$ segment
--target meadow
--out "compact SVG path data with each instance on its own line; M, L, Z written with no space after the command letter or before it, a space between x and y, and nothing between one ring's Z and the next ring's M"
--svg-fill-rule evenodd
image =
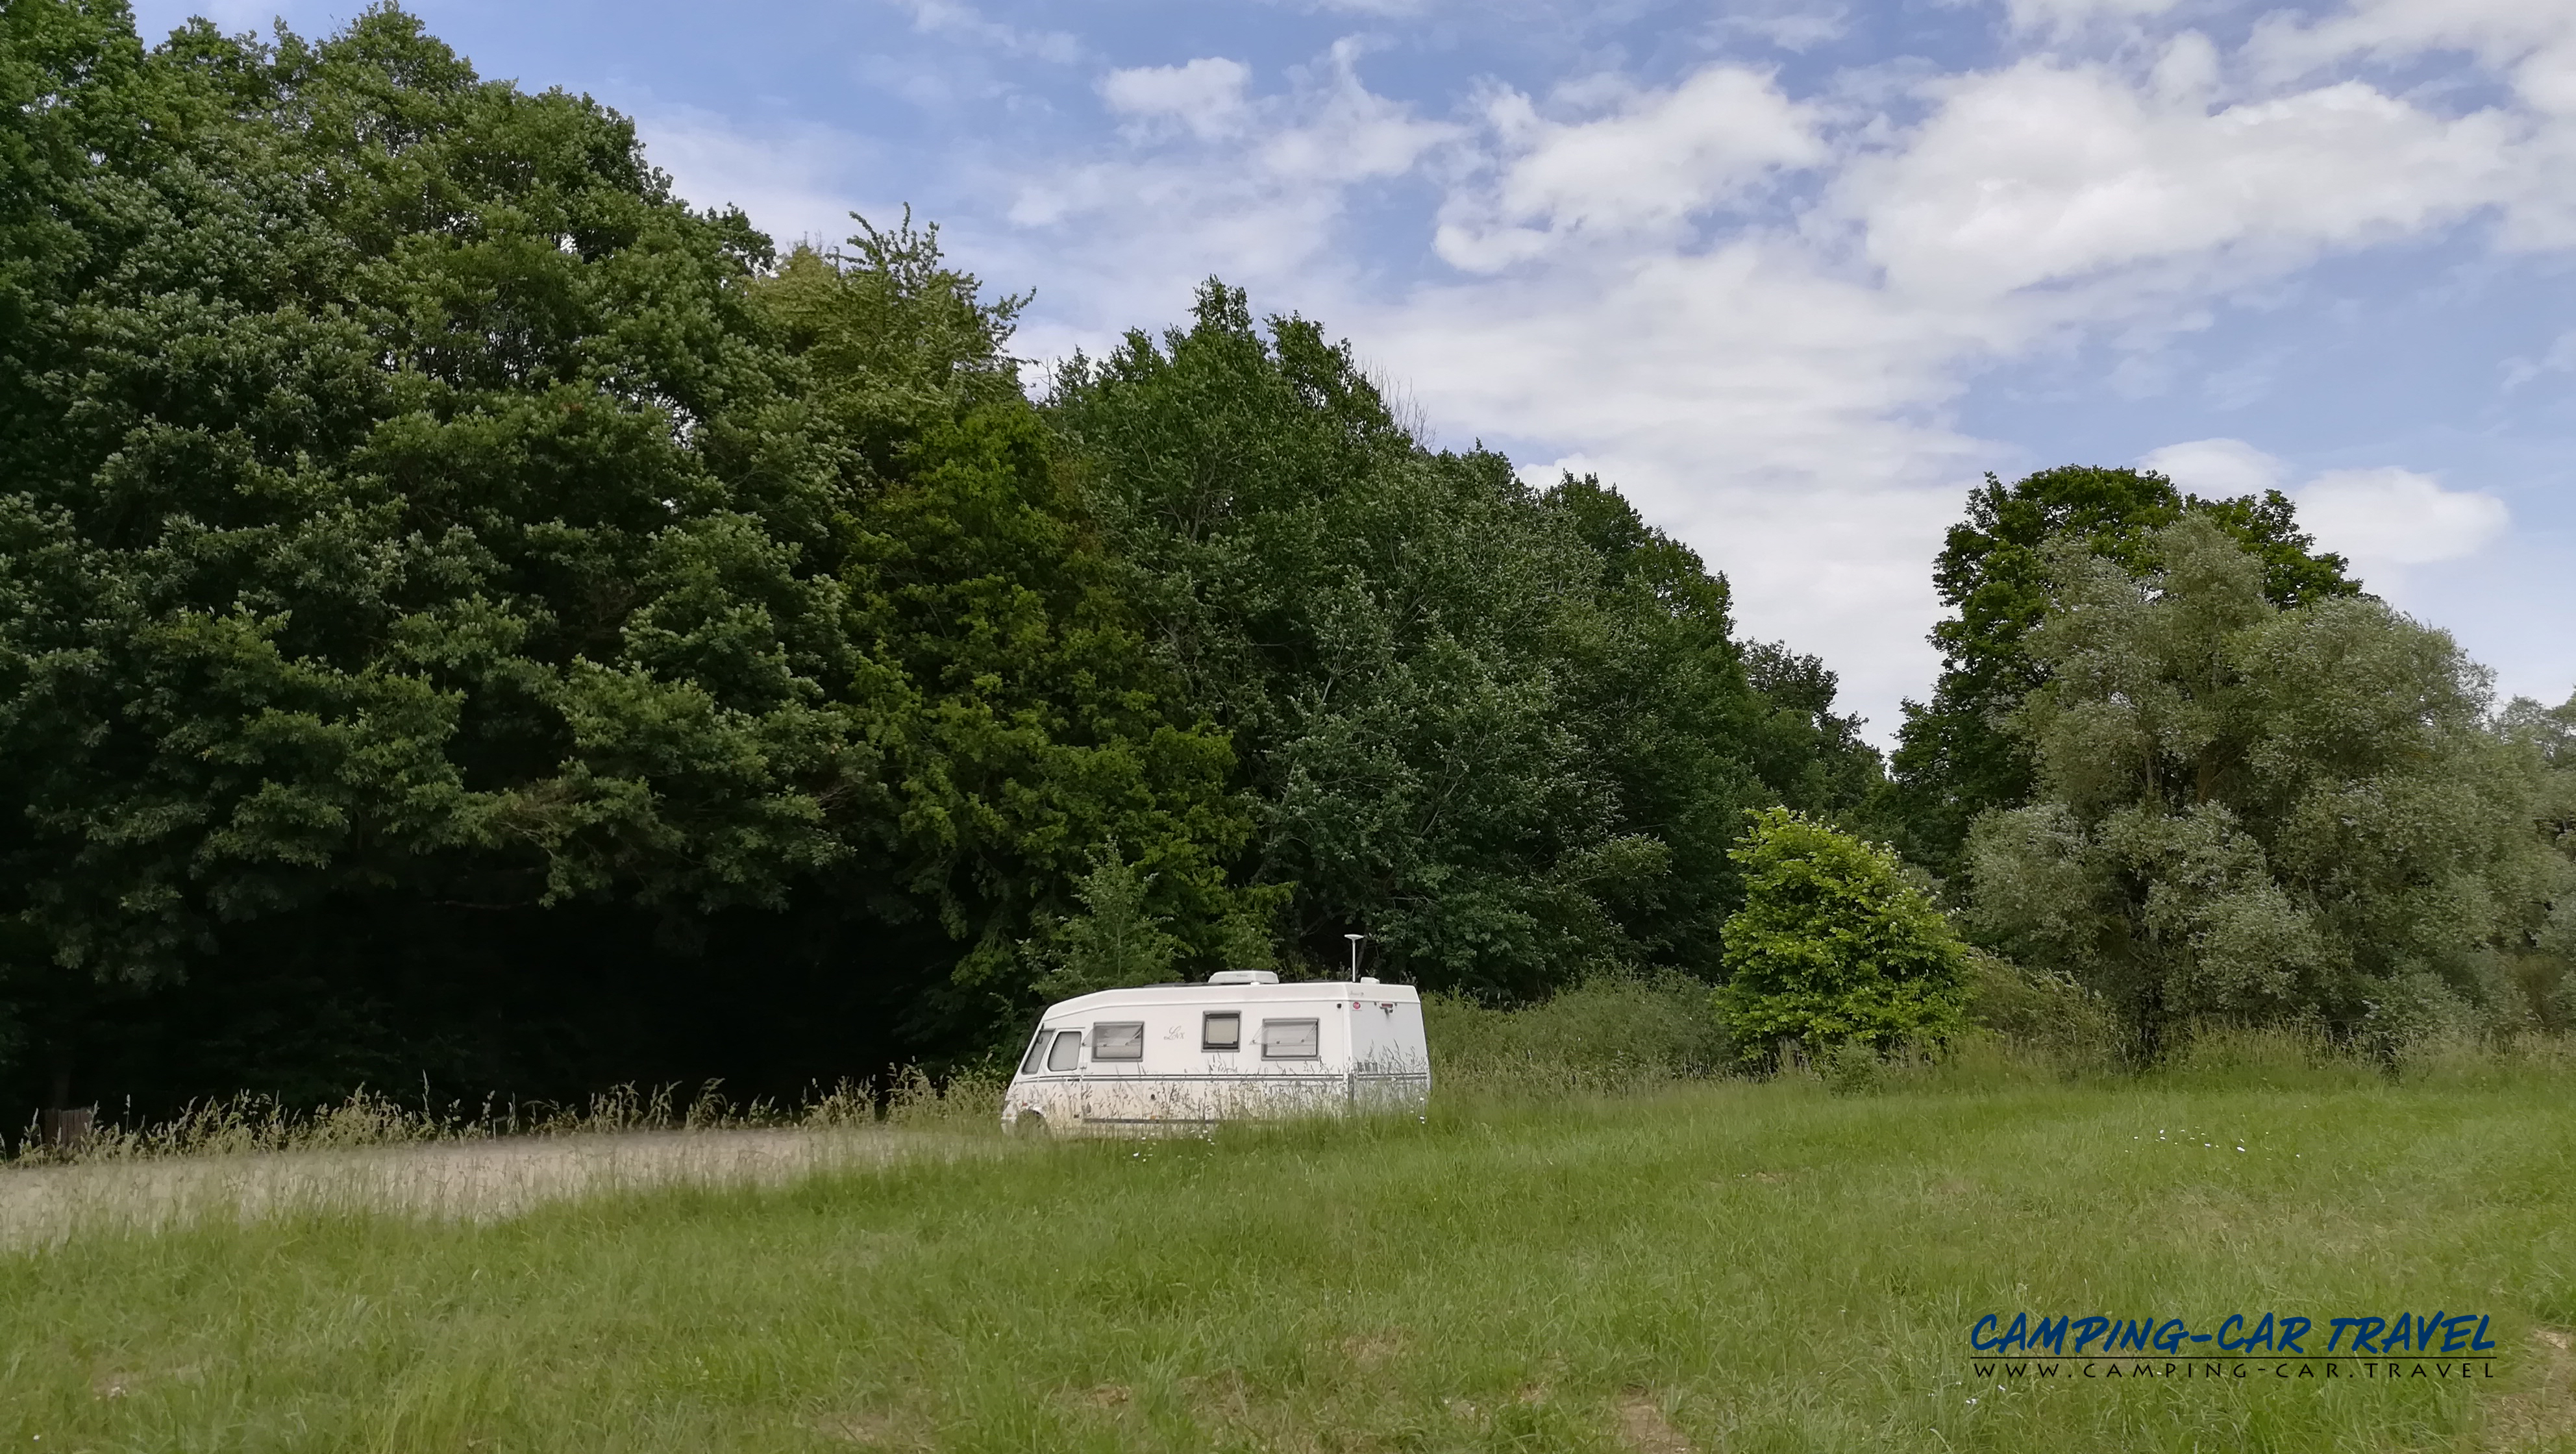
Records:
M1424 1119L1225 1131L1209 1140L1015 1143L965 1121L839 1129L854 1150L781 1175L576 1186L476 1213L373 1192L117 1225L110 1217L0 1254L0 1445L53 1450L1125 1450L2539 1449L2576 1447L2575 1075L2557 1057L2465 1057L2386 1072L2276 1052L2202 1055L2147 1077L2066 1077L1989 1054L1837 1088L1807 1075L1590 1088L1461 1075ZM1981 1313L2312 1317L2436 1310L2489 1314L2494 1378L2057 1378L1974 1376L1968 1335ZM10 1178L166 1174L168 1159L0 1170ZM435 1147L297 1156L439 1155Z

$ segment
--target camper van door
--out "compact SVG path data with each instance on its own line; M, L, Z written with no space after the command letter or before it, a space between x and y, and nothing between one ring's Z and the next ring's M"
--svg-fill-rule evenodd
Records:
M1089 1025L1088 1057L1082 1083L1082 1115L1086 1122L1126 1122L1144 1118L1142 1074L1146 1043L1146 1027L1141 1006L1122 1005L1100 1011L1100 1017Z

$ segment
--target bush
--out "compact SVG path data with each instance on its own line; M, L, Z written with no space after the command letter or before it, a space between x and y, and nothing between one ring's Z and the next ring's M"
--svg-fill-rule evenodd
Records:
M1734 1061L1734 1046L1710 1010L1707 984L1677 974L1648 979L1595 976L1540 1004L1514 1009L1489 1007L1464 997L1437 993L1424 996L1426 1027L1436 1086L1498 1091L1616 1090L1711 1074Z
M2133 1045L2110 1007L2100 996L2064 975L2028 970L2000 956L1970 948L1964 959L1967 1020L2017 1046L2038 1052L2073 1067L2107 1067L2128 1058Z
M1927 1048L1945 1040L1961 1025L1966 948L1925 892L1910 882L1893 854L1783 807L1751 813L1752 824L1730 856L1745 872L1746 903L1724 926L1724 954L1730 982L1716 995L1719 1014L1748 1059L1768 1061L1787 1045L1815 1055L1853 1041L1881 1053L1904 1043Z

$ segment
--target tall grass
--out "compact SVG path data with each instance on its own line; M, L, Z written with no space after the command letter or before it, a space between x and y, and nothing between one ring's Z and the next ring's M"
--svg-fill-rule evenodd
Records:
M985 1154L843 1166L777 1186L649 1188L542 1205L502 1221L429 1221L348 1211L76 1236L47 1253L0 1254L0 1442L23 1448L1062 1451L2311 1450L2567 1448L2576 1438L2576 1101L2564 1063L2545 1056L2395 1080L2273 1041L2152 1074L2075 1081L1901 1066L1870 1095L1835 1095L1819 1076L1705 1080L1542 1099L1444 1090L1427 1118L1222 1130L1210 1140L1034 1144L979 1138ZM2237 1310L2323 1317L2434 1308L2488 1312L2504 1357L2494 1382L1975 1379L1964 1339L1982 1312L2106 1310L2211 1321ZM148 1173L149 1162L66 1170Z
M296 1116L250 1102L106 1143L82 1164L0 1169L0 1443L24 1448L1150 1451L2265 1450L2576 1449L2576 1055L2560 1040L2425 1045L2392 1065L2299 1031L2203 1027L2150 1071L2070 1054L2066 1036L1983 1028L1933 1055L1812 1064L1759 1081L1735 1075L1695 985L1611 982L1514 1012L1434 1000L1429 1014L1440 1084L1427 1117L1221 1128L1205 1140L1026 1144L999 1134L989 1079L840 1088L789 1107L624 1092L572 1111L431 1114L371 1100ZM1965 1336L1982 1312L2341 1316L2436 1308L2487 1313L2504 1356L2493 1381L2062 1381L1976 1376Z
M1659 979L1596 978L1570 989L1541 1004L1516 1008L1492 1008L1462 997L1434 994L1425 997L1424 1013L1436 1087L1482 1100L1545 1099L1571 1094L1628 1092L1724 1073L1734 1066L1733 1044L1712 1013L1708 985L1673 975Z
M577 1107L494 1104L472 1113L431 1102L414 1107L368 1091L306 1111L252 1095L196 1105L168 1122L103 1126L73 1147L48 1146L31 1128L16 1156L0 1161L0 1249L59 1245L84 1232L156 1231L211 1219L267 1221L317 1215L392 1214L436 1220L487 1220L519 1215L543 1203L678 1185L775 1185L825 1172L898 1160L988 1153L1002 1086L992 1075L960 1075L936 1084L915 1068L875 1085L847 1081L790 1103L731 1103L712 1085L684 1098L673 1088L616 1088Z
M343 1101L304 1108L252 1094L191 1104L171 1119L155 1122L102 1121L73 1146L50 1144L32 1119L0 1167L486 1142L504 1139L740 1130L823 1130L879 1124L953 1128L988 1121L997 1113L1004 1078L989 1072L967 1072L936 1082L916 1067L905 1067L878 1083L852 1080L813 1089L799 1100L732 1102L714 1082L685 1097L677 1086L611 1088L578 1105L490 1100L470 1112L462 1103L408 1102L364 1088Z
M2033 974L1992 956L1974 954L1969 965L1970 1027L1939 1045L1879 1053L1853 1045L1790 1057L1767 1074L1847 1094L1905 1091L1997 1091L2063 1084L2140 1085L2244 1090L2341 1089L2392 1083L2476 1084L2569 1074L2576 1065L2576 1035L2530 1031L2504 1035L2428 1034L2389 1047L2336 1039L2314 1025L2249 1026L2213 1021L2185 1024L2171 1033L2165 1055L2142 1063L2119 1021L2097 996L2063 977ZM1535 1005L1500 1009L1437 993L1425 998L1425 1015L1437 1085L1480 1104L1554 1100L1568 1095L1637 1094L1679 1084L1751 1074L1711 1009L1709 985L1678 976L1651 979L1597 978Z
M2500 1037L2425 1037L2388 1052L2334 1041L2313 1027L2184 1025L2159 1061L2138 1065L2109 1010L2081 987L1982 955L1971 958L1972 1028L1938 1047L1877 1054L1851 1047L1791 1058L1776 1075L1845 1093L2031 1087L2055 1083L2131 1081L2234 1088L2358 1086L2393 1079L2469 1084L2576 1064L2576 1037L2531 1033ZM193 1105L164 1123L102 1122L75 1148L49 1146L32 1122L0 1167L661 1132L828 1129L874 1125L981 1132L992 1127L1008 1069L970 1071L935 1080L918 1068L903 1068L876 1082L846 1080L791 1101L732 1102L714 1082L684 1096L678 1086L613 1088L577 1105L489 1100L477 1107L361 1091L342 1102L301 1108L252 1094ZM1596 1095L1628 1095L1749 1072L1713 1011L1708 985L1679 975L1652 978L1596 977L1539 1004L1504 1008L1433 992L1423 1002L1439 1095L1485 1106Z

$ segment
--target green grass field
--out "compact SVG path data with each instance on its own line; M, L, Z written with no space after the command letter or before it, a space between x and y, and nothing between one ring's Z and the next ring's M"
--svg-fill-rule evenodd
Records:
M103 1232L0 1258L0 1446L49 1450L1209 1450L2576 1449L2576 1111L2563 1073L2495 1071L2384 1085L2359 1072L1980 1087L1952 1079L1839 1098L1811 1082L1715 1083L1541 1105L1445 1096L1428 1120L1223 1135L1211 1142L1047 1144L825 1172L787 1186L657 1191L569 1200L480 1225L350 1211L241 1224L229 1217L155 1235ZM2500 1355L2494 1379L1973 1378L1966 1339L1981 1312L2102 1312L2214 1322L2229 1312L2339 1316L2433 1309L2490 1313Z

